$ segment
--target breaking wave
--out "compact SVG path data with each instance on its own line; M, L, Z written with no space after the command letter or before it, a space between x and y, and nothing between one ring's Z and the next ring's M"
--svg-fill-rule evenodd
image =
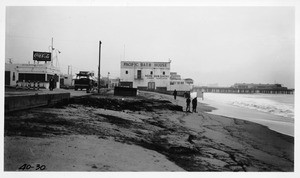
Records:
M294 118L294 95L283 95L261 94L231 94L209 93L205 93L205 98L212 100L221 102L235 106L259 111L269 113L273 115L281 116L283 117Z

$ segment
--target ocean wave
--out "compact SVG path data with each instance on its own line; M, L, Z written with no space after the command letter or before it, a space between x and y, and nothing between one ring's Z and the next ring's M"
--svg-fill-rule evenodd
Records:
M294 120L294 96L290 95L282 95L260 94L231 94L209 93L205 93L205 98L214 101L243 108L245 108L259 111L271 114L288 118L293 118Z
M294 110L292 106L289 106L281 104L274 104L270 105L262 103L262 104L250 102L240 101L235 101L230 104L232 105L249 109L257 110L262 112L266 112L274 115L291 118L294 118Z

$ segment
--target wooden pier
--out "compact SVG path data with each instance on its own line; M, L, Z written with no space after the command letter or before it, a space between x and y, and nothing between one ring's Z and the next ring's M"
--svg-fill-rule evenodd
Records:
M251 94L257 93L270 94L294 94L294 89L277 88L269 89L242 89L230 87L195 87L191 90L194 92L198 92L213 93L234 93Z

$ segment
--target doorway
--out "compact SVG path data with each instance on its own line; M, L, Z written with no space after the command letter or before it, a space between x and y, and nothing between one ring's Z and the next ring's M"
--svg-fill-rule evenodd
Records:
M148 82L148 89L151 90L155 90L155 82Z

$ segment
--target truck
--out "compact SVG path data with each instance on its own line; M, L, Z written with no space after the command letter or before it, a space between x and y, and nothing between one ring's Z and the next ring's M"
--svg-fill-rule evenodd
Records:
M81 71L77 74L76 75L76 79L74 81L74 88L77 92L78 89L86 89L86 92L90 92L93 88L97 86L97 83L95 78L94 77L94 73L86 71Z

